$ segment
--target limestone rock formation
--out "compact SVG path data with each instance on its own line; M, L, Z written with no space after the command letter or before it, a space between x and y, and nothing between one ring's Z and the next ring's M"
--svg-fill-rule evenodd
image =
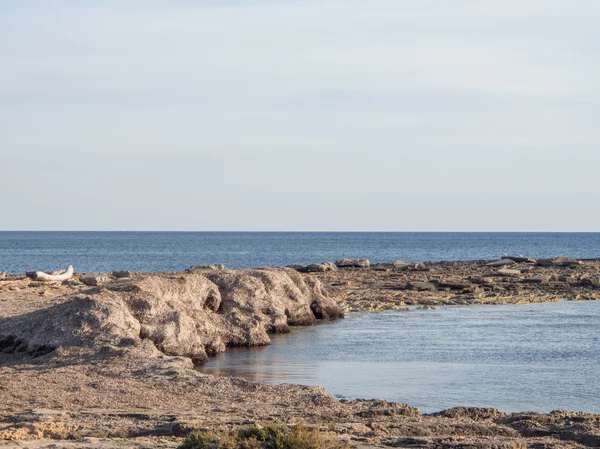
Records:
M79 280L84 284L90 286L100 286L107 283L109 281L109 277L104 273L91 273L79 276Z
M291 269L258 269L254 270L222 270L210 271L204 276L198 273L184 274L150 274L134 278L116 279L105 286L85 291L86 295L74 296L57 305L28 314L0 319L0 351L13 353L20 352L38 355L62 346L100 347L104 346L131 347L150 352L158 350L166 355L187 357L196 362L204 362L209 355L224 351L227 346L254 346L270 344L269 333L289 333L289 326L316 324L317 319L331 320L343 318L343 312L334 300L327 297L319 280L302 275Z
M320 264L313 264L306 266L304 271L307 272L327 272L336 271L339 269L338 268L334 263L330 262L324 262Z
M368 268L370 265L370 261L366 259L363 260L359 259L349 259L343 258L345 259L336 260L335 265L340 268Z

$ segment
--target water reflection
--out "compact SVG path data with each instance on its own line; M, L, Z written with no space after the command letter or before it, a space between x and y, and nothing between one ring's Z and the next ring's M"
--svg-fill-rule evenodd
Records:
M315 328L297 329L290 334L274 336L271 346L249 349L232 349L206 363L199 370L206 373L240 377L266 383L293 383L324 386L331 394L340 397L382 398L412 404L426 413L460 405L469 406L497 407L506 411L569 409L600 413L600 404L596 399L600 384L596 371L600 363L598 324L600 320L600 302L563 302L545 304L461 307L407 313L349 314L346 320L320 325Z

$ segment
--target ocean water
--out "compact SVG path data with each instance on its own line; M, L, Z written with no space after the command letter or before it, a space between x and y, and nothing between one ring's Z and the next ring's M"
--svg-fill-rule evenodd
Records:
M579 258L600 258L600 233L409 233L261 232L0 232L0 271L6 270L10 273L21 273L27 270L57 269L72 264L79 272L122 270L145 271L159 271L185 269L192 265L207 263L222 263L229 267L283 266L294 263L311 263L335 260L344 257L369 259L373 262L386 262L397 259L417 262L428 261L494 259L505 254L522 254L533 257L568 256Z
M600 413L598 367L600 363L600 302L562 303L442 308L432 311L390 312L371 314L349 314L346 320L293 331L290 335L274 336L272 345L264 348L230 350L199 368L208 373L240 376L264 382L289 382L325 386L331 394L341 397L383 398L408 403L430 412L461 405L497 407L507 411L529 410L548 411L561 408ZM600 233L258 233L103 232L0 232L0 270L16 273L32 270L62 268L72 263L78 272L118 270L151 271L176 270L203 263L222 263L230 267L282 266L294 263L310 263L347 257L368 258L374 263L401 259L418 262L423 261L496 259L505 253L538 257L569 256L579 258L600 258Z
M198 369L205 373L236 376L267 383L293 383L324 386L330 394L342 398L382 398L419 407L422 412L429 413L457 406L495 407L508 412L525 411L549 411L563 409L600 413L600 375L600 301L516 305L444 307L431 311L366 313L350 313L345 320L310 328L296 329L291 334L274 336L272 345L260 348L232 349L210 360Z

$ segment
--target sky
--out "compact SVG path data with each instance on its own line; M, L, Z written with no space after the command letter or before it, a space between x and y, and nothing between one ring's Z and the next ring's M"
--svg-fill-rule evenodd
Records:
M0 230L117 230L546 231L600 231L600 1L591 0L285 0L60 1L0 0Z

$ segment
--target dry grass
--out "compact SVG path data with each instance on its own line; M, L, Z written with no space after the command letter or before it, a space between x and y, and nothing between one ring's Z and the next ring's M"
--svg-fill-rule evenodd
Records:
M302 425L290 426L272 424L264 427L254 426L243 427L229 431L194 431L187 436L179 449L318 449L338 447L343 447L339 442L328 440L317 430L308 428Z

